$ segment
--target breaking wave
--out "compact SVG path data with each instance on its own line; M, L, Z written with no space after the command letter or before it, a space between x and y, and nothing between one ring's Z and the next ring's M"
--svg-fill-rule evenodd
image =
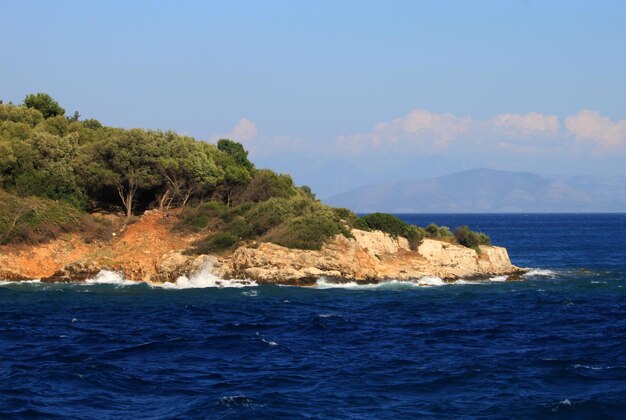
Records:
M126 279L119 273L117 272L106 270L102 270L92 279L88 279L84 282L91 285L96 284L105 284L121 286L126 286L137 285L138 283L134 281Z
M441 286L446 284L440 277L423 277L419 279L410 281L398 280L392 280L376 283L359 283L354 281L346 282L341 282L333 281L325 277L322 277L317 280L315 287L319 289L330 289L334 288L362 290L379 289L398 289L418 287L429 286Z
M174 282L156 283L139 282L128 279L118 272L107 270L102 270L93 279L88 279L81 283L75 283L76 286L95 285L111 285L117 287L125 287L142 285L157 289L176 290L210 288L242 288L259 286L258 282L248 279L225 279L214 274L213 266L210 262L206 262L199 271L188 276L180 276ZM367 283L352 281L343 281L320 277L316 282L314 288L319 289L337 289L370 290L381 289L396 290L409 289L419 287L436 287L448 285L473 285L506 282L509 277L505 275L489 277L487 280L461 279L454 281L447 281L435 276L425 276L421 278L412 280L399 280L395 279L376 283ZM527 278L545 277L553 279L557 277L558 273L549 269L531 268L522 277ZM0 286L20 283L25 284L45 284L36 279L18 282L12 281L0 281Z
M165 283L154 285L152 286L167 289L179 289L202 288L237 288L259 286L256 282L251 280L229 279L223 279L217 276L213 272L213 266L208 262L203 265L201 270L189 276L181 276L173 283Z
M534 268L529 268L527 272L523 274L523 277L545 277L556 278L557 276L557 272L550 270L546 269Z

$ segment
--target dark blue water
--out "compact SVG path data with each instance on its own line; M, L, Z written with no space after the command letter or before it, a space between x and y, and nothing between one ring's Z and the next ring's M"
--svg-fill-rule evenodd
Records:
M178 290L153 289L147 286L6 284L0 287L0 417L119 418L220 418L307 417L316 418L497 417L600 418L623 417L626 410L626 215L404 215L404 219L424 225L433 222L455 226L464 223L490 234L494 242L508 247L514 264L551 270L524 282L451 285L436 287L400 287L391 285L375 289L310 289L290 287L213 288Z

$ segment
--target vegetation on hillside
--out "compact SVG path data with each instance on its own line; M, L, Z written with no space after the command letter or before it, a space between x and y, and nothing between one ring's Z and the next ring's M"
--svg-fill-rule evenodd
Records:
M319 202L309 187L297 187L290 176L255 168L242 144L223 138L214 145L172 132L107 127L94 119L81 120L78 111L68 118L63 108L47 94L39 93L26 97L22 105L0 104L0 243L46 240L62 232L98 229L84 212L99 211L123 211L127 218L151 208L184 208L177 229L198 232L206 231L208 235L197 243L196 252L214 252L228 249L245 240L256 239L273 242L290 248L317 249L329 238L338 234L349 236L352 227L368 230L376 229L407 238L413 248L425 237L449 240L473 247L489 242L485 235L458 228L454 237L449 229L433 225L423 228L407 224L397 217L378 213L359 218L348 209L333 209Z
M82 232L86 240L98 239L105 237L109 234L109 225L102 220L98 220L79 210L65 203L36 197L19 197L0 190L0 244L25 243L35 243L55 238L64 233L77 232Z
M416 249L420 242L425 238L444 240L452 240L452 234L449 228L444 226L438 226L432 223L425 228L406 223L396 216L382 213L374 213L358 218L355 223L355 227L365 230L379 230L388 233L392 236L396 237L401 236L407 239L411 248Z

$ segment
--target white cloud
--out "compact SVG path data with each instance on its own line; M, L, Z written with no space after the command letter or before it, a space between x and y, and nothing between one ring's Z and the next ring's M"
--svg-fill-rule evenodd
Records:
M596 152L617 148L626 145L626 120L622 120L614 121L606 117L602 116L596 111L584 110L573 116L566 118L565 125L568 131L575 137L578 142L591 142L597 146Z
M258 130L256 124L252 121L242 117L228 133L219 134L215 134L210 137L210 141L214 143L223 138L230 139L243 144L249 151L255 150L257 148L255 144L258 136Z
M228 138L236 141L245 143L253 139L257 136L258 132L256 124L252 121L245 118L241 118L238 122L233 128L226 136Z
M339 146L351 152L362 153L437 153L445 150L470 155L489 153L510 153L540 156L565 155L579 155L587 153L603 154L610 153L626 154L626 120L614 121L595 112L585 110L566 118L563 126L557 116L533 112L525 114L511 113L503 113L484 120L476 120L447 113L439 114L417 108L405 116L375 124L371 132L343 135L338 137Z
M360 150L370 145L378 146L393 143L401 145L405 144L425 148L447 149L452 142L471 127L473 121L468 117L457 117L450 113L438 114L424 110L416 109L404 117L395 119L389 122L381 122L376 124L370 133L358 133L339 137L339 142L344 146L354 150Z
M487 125L497 133L506 135L512 137L520 137L550 135L556 135L559 130L560 126L557 115L545 115L535 112L525 114L519 114L511 113L499 114L487 121Z

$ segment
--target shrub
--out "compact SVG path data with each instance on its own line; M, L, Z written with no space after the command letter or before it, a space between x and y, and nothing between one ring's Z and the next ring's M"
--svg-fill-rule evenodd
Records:
M374 213L359 218L355 223L355 227L365 230L379 230L387 233L394 237L402 236L408 240L410 248L414 250L418 247L420 243L428 234L428 232L422 228L407 223L395 216L382 213Z
M221 252L231 248L238 242L238 238L231 233L227 232L218 232L209 235L205 238L194 243L194 248L189 252L195 254L206 254L216 252Z
M471 230L466 225L455 228L454 236L458 243L464 246L478 250L480 245L490 245L490 238L485 234L481 232L475 232Z
M214 201L210 201L201 204L195 207L188 207L183 210L180 220L175 227L179 230L185 231L198 232L206 228L212 220L222 217L226 212L226 206L222 203Z
M408 241L410 249L416 250L419 245L426 235L426 232L421 228L414 225L408 225L405 235L404 235Z
M253 232L251 227L247 220L242 216L235 216L225 228L225 232L227 232L231 234L239 240L251 238L253 236Z
M433 223L431 223L424 229L426 233L429 238L440 239L452 237L452 233L447 226L438 226Z
M37 243L52 239L62 233L81 232L87 234L87 240L107 237L109 227L106 222L95 219L81 211L65 203L36 197L19 197L0 190L0 244L17 243Z
M213 252L220 251L230 248L242 240L257 238L291 248L308 249L320 249L323 243L332 236L339 234L351 235L340 215L345 216L352 213L337 212L329 207L301 193L289 198L273 197L265 201L256 203L249 202L222 212L219 219L220 223L216 223L217 232L212 233L203 240L197 243L195 252ZM187 215L187 226L194 219ZM198 210L194 210L196 219Z
M294 196L297 192L292 179L289 175L277 174L269 170L264 169L256 171L252 179L245 189L236 199L237 202L245 202L249 201L256 202L265 201L272 197L287 198Z
M313 250L320 249L324 242L328 239L338 234L342 234L347 237L350 234L338 216L329 208L319 203L315 202L311 207L300 213L294 213L290 214L286 222L275 229L269 232L265 239L269 241L289 248L308 249Z
M348 226L355 226L355 223L356 225L358 219L359 219L357 215L350 210L346 208L332 208L332 210L338 218L342 220L348 224Z
M365 230L379 230L387 233L394 237L405 236L407 233L408 224L395 216L383 213L373 213L359 218L355 227Z
M253 206L246 215L246 217L256 235L261 235L267 232L273 228L281 224L287 220L290 214L293 214L294 209L294 205L293 201L280 198L271 198L271 199Z

